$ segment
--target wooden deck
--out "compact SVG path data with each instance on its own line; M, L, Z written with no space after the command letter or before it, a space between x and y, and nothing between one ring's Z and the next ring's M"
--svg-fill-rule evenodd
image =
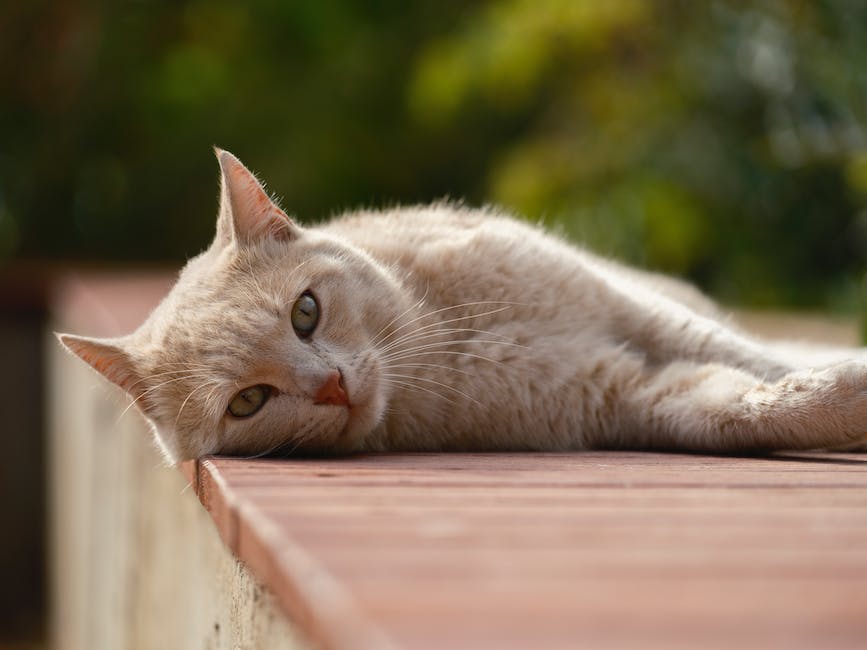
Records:
M385 455L323 460L303 459L246 461L212 457L183 468L227 546L273 594L250 587L245 573L213 559L211 523L173 471L159 467L144 425L133 416L118 418L127 401L109 402L88 370L55 349L56 382L52 444L55 634L58 648L286 648L290 631L270 617L279 604L301 636L326 649L409 648L867 648L867 456L817 453L748 458L623 453L456 455ZM54 311L59 328L97 335L131 332L170 285L168 276L71 276L58 288ZM814 318L749 315L747 326L760 332L852 345L857 337L853 325ZM238 589L214 599L216 589Z
M863 648L867 643L867 458L856 455L818 453L745 458L619 452L562 454L390 455L340 459L258 460L209 459L185 468L203 504L210 511L224 541L273 592L292 619L317 643L326 648L715 648Z

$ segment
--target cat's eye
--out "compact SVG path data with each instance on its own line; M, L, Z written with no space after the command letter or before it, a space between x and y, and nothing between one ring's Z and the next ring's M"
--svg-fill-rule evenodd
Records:
M319 307L317 301L309 291L305 291L296 301L293 306L291 312L291 319L292 325L297 335L301 338L307 338L314 332L319 320Z
M239 418L243 418L251 416L260 410L270 396L271 392L271 387L264 385L257 385L243 389L233 397L228 406L228 412L233 416Z

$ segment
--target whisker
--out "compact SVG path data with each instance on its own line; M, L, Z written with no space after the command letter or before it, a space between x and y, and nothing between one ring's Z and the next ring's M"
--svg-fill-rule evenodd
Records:
M171 375L181 375L193 378L207 376L204 370L172 370L152 374L141 378L129 386L126 390L129 392L133 388L141 383L146 382L159 377Z
M192 389L182 403L175 420L175 429L177 426L184 408L195 393L209 386L220 385L220 380L212 379L207 381Z
M480 406L482 405L481 402L464 392L447 384L431 379L424 377L409 375L390 373L383 373L383 376L390 378L400 378L412 381L423 381L443 387L461 395Z
M473 374L465 370L441 364L423 363L401 363L397 364L388 364L384 365L384 369L401 368L431 368L447 370L457 372L466 375L471 375Z
M379 351L382 353L386 353L404 343L430 338L447 334L474 333L498 337L509 340L509 337L496 332L471 328L443 328L432 332L428 331L423 331L424 327L406 335L390 343Z
M387 407L383 410L385 414L394 415L408 415L411 413L405 409L401 409L392 407Z
M511 308L511 305L481 312L437 321L420 326L418 328L414 329L412 333L416 333L449 324L475 318L479 318L491 315L505 311Z
M383 379L384 382L388 383L408 389L419 391L431 394L445 400L451 404L456 403L447 396L433 390L406 382L394 379Z
M400 335L398 339L432 328L440 327L447 324L460 321L487 316L509 308L508 306L485 312L447 319L442 321L437 321L420 326L407 333ZM422 314L411 320L405 323L391 332L385 337L378 341L378 345L387 344L386 347L390 346L395 341L387 342L401 330L425 318L447 311L457 309L463 307L486 303L467 303L444 308Z
M167 367L180 367L177 369L200 370L208 370L211 368L205 364L194 363L188 362L164 362L159 365Z
M382 342L378 340L381 334L389 327L402 318L408 313L421 306L426 298L430 288L429 282L426 289L422 297L412 305L398 315L393 318L374 335L371 340L371 346L375 346Z
M441 313L466 307L501 304L506 306L491 312L466 316L451 320L439 321L435 324L444 324L461 320L489 315L509 308L520 303L513 303L505 301L478 301L459 304L434 310L421 315L405 323L394 330L390 334L379 341L378 344L382 344L401 330L422 319Z
M294 443L288 451L282 452L279 453L284 456L291 456L303 444L314 438L317 432L312 429L303 433L293 440L289 440L285 443L277 447L272 453L274 453L282 447L286 446L290 443Z
M294 438L284 440L262 451L250 456L242 457L245 459L252 460L275 454L286 456L293 454L301 445L315 437L317 433L316 429L312 429L301 433ZM291 444L291 448L286 451L281 451L285 447L289 447Z
M206 410L208 410L214 397L214 393L220 389L222 385L222 381L217 381L219 382L215 382L208 394L205 396L204 401L206 406ZM210 409L210 415L215 418L219 417L220 413L217 412L216 409Z
M509 341L502 341L478 339L466 339L468 340L446 341L425 344L398 351L394 353L383 355L383 359L387 361L401 359L405 354L428 350L432 350L446 346L453 345L468 344L472 343L477 344L482 344L499 345L519 348L524 349L528 349L526 346Z
M252 460L261 458L272 454L277 452L280 448L285 446L289 444L292 440L284 440L268 448L263 451L253 455L242 457L246 460Z
M133 399L130 403L121 413L115 421L115 425L118 424L129 410L144 397L163 386L190 378L187 375L170 379L154 386L144 391Z
M503 362L498 360L489 358L482 355L462 351L444 350L431 350L413 354L409 354L404 356L396 355L388 360L385 365L387 366L389 361L396 361L415 358L433 354L461 356L478 359L499 365L503 365Z

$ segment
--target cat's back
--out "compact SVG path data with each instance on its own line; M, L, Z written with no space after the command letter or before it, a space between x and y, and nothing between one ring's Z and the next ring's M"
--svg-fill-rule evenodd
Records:
M534 225L489 208L471 208L453 202L438 202L428 205L395 207L387 210L363 210L345 214L323 225L322 229L362 249L383 265L397 270L427 288L433 285L462 285L458 292L468 295L449 295L448 299L456 300L481 295L500 299L513 298L530 293L562 303L564 299L573 301L572 309L583 309L585 300L598 301L616 287L629 293L636 284L644 290L666 296L712 318L721 318L717 306L692 286L672 277L628 267L569 243Z
M360 210L344 214L324 224L321 229L344 238L359 247L374 253L385 253L393 249L397 252L408 250L416 251L433 246L438 246L448 241L463 240L489 225L492 220L506 220L489 210L467 208L459 204L443 202L426 205L402 206L381 210Z
M415 272L431 265L445 273L451 269L462 273L469 269L482 270L479 265L509 276L513 271L525 275L524 265L561 268L572 267L579 263L579 251L544 232L539 228L488 208L474 209L447 201L428 205L400 207L379 211L358 211L341 216L322 226L323 231L336 235L367 252L381 263Z

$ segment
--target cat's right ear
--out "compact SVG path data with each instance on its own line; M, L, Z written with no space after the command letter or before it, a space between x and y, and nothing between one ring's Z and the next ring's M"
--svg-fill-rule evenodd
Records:
M256 178L233 154L215 147L215 153L219 161L221 172L221 191L220 206L217 227L217 239L225 244L234 241L244 244L251 244L269 237L281 241L286 241L298 238L301 229L269 198L262 185Z
M120 342L114 339L100 339L67 334L56 333L57 338L64 347L87 363L110 381L120 387L134 398L143 407L141 400L146 388L142 377L138 371L132 358L125 350Z

